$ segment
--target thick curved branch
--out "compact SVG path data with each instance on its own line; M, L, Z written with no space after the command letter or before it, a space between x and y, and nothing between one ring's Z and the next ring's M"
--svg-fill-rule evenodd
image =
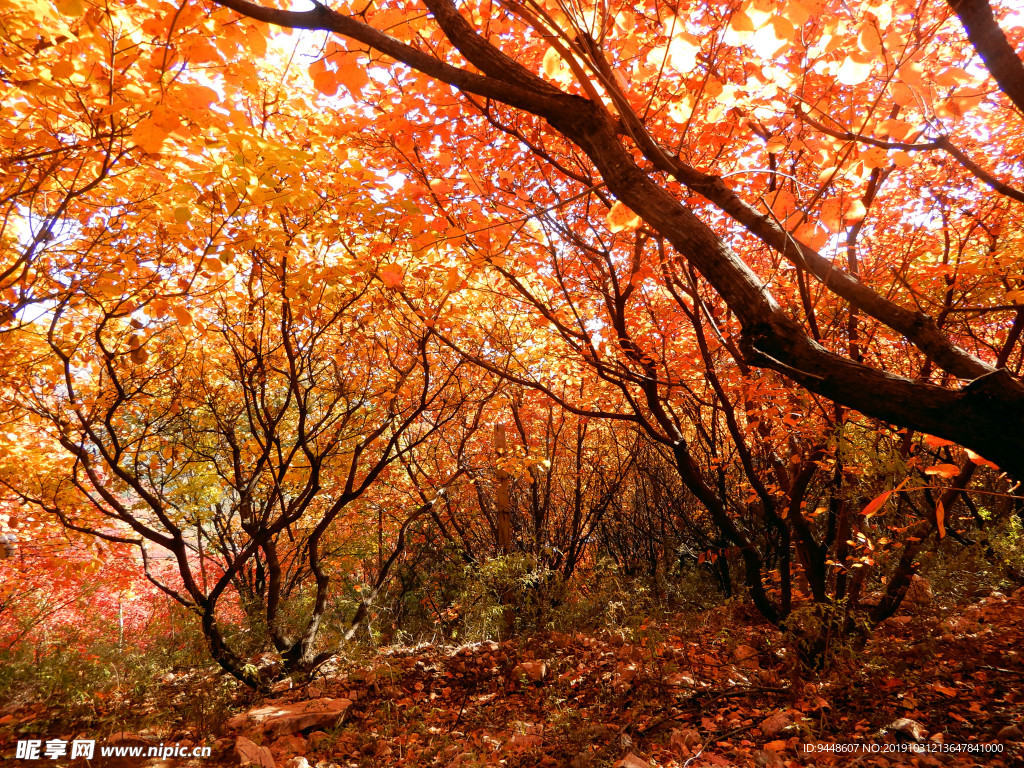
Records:
M1012 47L994 17L989 0L947 0L950 7L957 15L965 28L968 38L1003 92L1007 95L1020 111L1024 114L1024 64Z

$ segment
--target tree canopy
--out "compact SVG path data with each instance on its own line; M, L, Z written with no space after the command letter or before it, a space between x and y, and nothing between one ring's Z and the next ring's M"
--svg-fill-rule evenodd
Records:
M892 614L912 582L922 541L985 525L970 488L1006 499L1024 476L1024 284L1020 275L1024 194L1024 27L1009 3L974 0L608 2L399 0L280 8L247 0L1 1L0 273L3 415L10 439L0 469L5 487L70 530L142 548L148 577L201 619L215 659L246 682L263 685L219 626L232 611L255 615L287 667L310 670L331 589L341 583L360 592L354 627L405 554L410 526L429 519L435 535L469 564L519 549L569 579L596 537L624 563L636 558L638 530L668 559L688 548L730 585L730 561L763 616L783 624L799 600L856 609L828 619L851 633L863 609L874 624ZM154 545L176 563L171 572L150 566ZM873 578L885 589L871 605L859 603ZM876 527L893 505L899 518L883 536Z

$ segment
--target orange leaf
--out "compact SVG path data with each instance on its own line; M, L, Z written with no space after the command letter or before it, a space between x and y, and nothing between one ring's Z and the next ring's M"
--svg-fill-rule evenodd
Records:
M328 70L323 70L313 74L313 83L315 88L321 93L327 96L333 96L337 93L338 87L338 80L335 72Z
M889 498L893 494L901 490L908 480L904 479L896 488L885 492L874 499L866 506L862 512L865 516L865 519L869 519L879 511Z
M177 322L181 325L191 325L193 321L191 313L186 309L179 306L174 306L172 311Z
M634 212L621 202L616 202L610 210L606 218L609 229L613 232L636 229L640 224L640 218Z
M944 523L945 513L944 506L941 500L936 505L935 512L937 525L940 539L945 537L946 532Z
M404 278L404 271L400 265L394 264L389 264L380 269L379 274L380 278L385 285L389 288L397 289L402 285Z
M948 440L929 435L924 437L924 443L929 446L935 448L954 445L953 441Z
M866 209L863 202L859 199L855 199L850 204L843 217L846 222L857 222L863 219L866 214Z
M339 82L345 86L353 98L357 98L361 97L363 88L368 84L370 79L364 64L359 61L349 61L347 57L340 62L336 73L336 77Z
M978 465L991 467L998 470L999 468L995 463L984 458L970 449L966 449L966 453L969 460Z
M955 465L946 463L940 463L927 468L923 471L928 475L936 475L943 478L950 478L955 476L960 472L960 468Z

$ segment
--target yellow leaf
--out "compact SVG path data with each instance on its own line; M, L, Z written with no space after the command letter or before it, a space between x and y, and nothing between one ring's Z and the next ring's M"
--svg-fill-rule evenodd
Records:
M606 218L607 224L611 232L617 232L625 230L633 230L640 226L641 220L634 212L621 202L616 202L610 210Z
M847 222L857 222L862 220L866 214L866 208L860 199L855 199L850 204L844 215L844 220Z
M562 67L562 62L559 54L555 48L549 47L543 58L543 70L548 77L555 78L559 73Z
M60 13L67 16L78 16L83 14L85 10L84 6L81 0L58 0L56 4Z
M845 85L852 86L862 84L872 72L872 60L865 61L860 57L849 56L845 59L840 67L836 77L839 82Z
M700 42L698 38L685 32L675 34L668 48L668 54L669 62L676 71L683 73L691 72L695 67L697 56L700 51Z
M176 223L180 224L184 224L191 219L191 210L185 206L179 206L174 209L173 214Z
M736 47L743 46L752 36L755 30L753 23L749 16L744 11L737 11L731 18L723 39L724 44Z

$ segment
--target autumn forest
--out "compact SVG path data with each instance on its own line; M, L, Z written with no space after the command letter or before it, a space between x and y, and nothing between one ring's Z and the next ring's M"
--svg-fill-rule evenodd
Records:
M32 764L635 768L1008 765L1024 757L1024 488L1024 12L1011 0L335 0L0 0L0 754Z

